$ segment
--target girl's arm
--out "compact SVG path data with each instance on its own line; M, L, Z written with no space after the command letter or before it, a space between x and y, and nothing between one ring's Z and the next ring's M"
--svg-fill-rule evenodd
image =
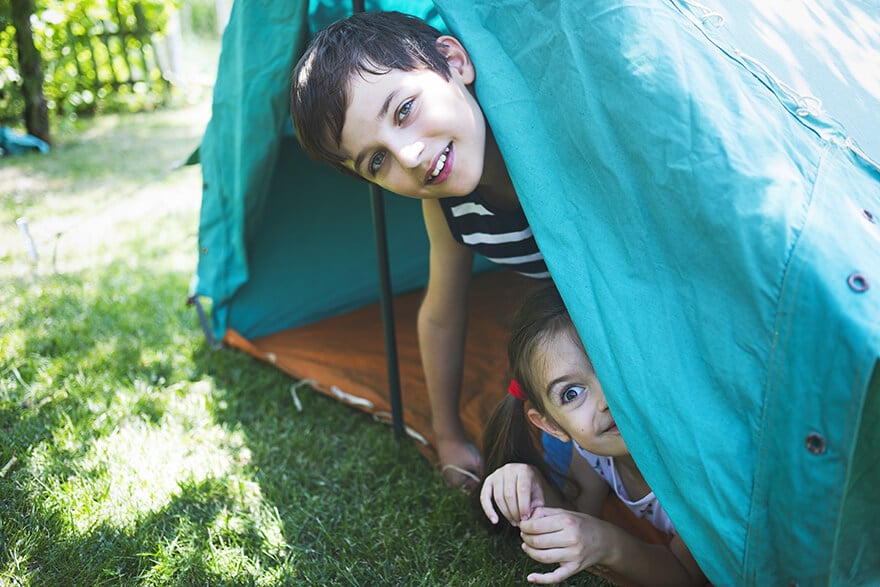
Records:
M611 493L611 489L607 482L597 473L577 450L573 449L568 472L569 477L580 489L573 501L573 509L578 512L599 517L606 500Z
M524 551L536 561L549 564L558 563L559 567L549 573L532 573L526 578L531 582L545 584L559 582L593 565L602 565L643 586L704 585L706 578L680 537L675 536L669 546L651 544L637 538L617 526L590 515L556 508L538 508L530 519L521 523L520 528Z
M639 539L617 526L599 518L604 503L611 491L610 487L578 452L573 451L569 474L582 488L574 503L574 510L544 507L535 511L530 520L520 525L524 551L536 561L561 565L550 573L528 575L528 581L536 583L557 583L593 565L602 565L641 585L704 585L707 579L679 535L674 537L668 546L652 544Z

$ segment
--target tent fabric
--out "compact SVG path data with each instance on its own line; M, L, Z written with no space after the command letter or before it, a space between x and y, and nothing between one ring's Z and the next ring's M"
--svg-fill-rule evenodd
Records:
M880 581L880 505L871 492L880 480L878 325L880 174L878 169L880 41L876 5L859 1L828 7L811 1L778 4L623 0L533 2L525 0L367 3L367 9L394 8L442 22L464 41L477 66L476 92L498 141L539 244L601 377L616 418L640 467L713 584L865 584ZM330 395L334 385L352 397L386 397L380 352L355 365L334 328L379 342L376 259L366 185L306 160L291 137L287 108L289 75L312 30L337 17L340 3L320 1L239 0L224 35L212 115L200 150L204 179L196 295L209 297L214 334L300 378L319 379L317 386ZM385 203L408 426L429 439L418 373L411 316L427 276L427 243L417 201L387 196ZM466 424L475 440L497 396L504 347L465 392ZM506 305L475 301L473 316L487 314L486 349L498 343ZM487 274L475 282L483 292L505 291L503 275ZM305 354L310 341L328 352L320 361ZM806 7L803 19L781 13Z
M686 3L616 1L539 3L503 0L480 6L463 0L436 0L442 17L468 48L477 70L476 89L543 254L591 355L618 424L637 463L712 582L721 585L764 584L862 584L880 579L880 551L876 547L880 508L867 491L879 481L877 431L860 423L875 421L876 385L869 385L880 353L880 298L873 284L880 275L880 241L874 216L880 206L880 171L836 120L791 94L743 51L714 38ZM875 63L880 42L859 56ZM875 524L843 525L857 513Z

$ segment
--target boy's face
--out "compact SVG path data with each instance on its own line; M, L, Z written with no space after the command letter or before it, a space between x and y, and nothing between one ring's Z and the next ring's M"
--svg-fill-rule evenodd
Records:
M342 133L341 149L347 159L344 164L368 180L392 192L419 199L433 199L451 196L463 196L472 192L480 182L483 173L486 139L486 124L479 105L466 87L475 80L473 67L463 47L452 37L441 37L437 40L450 65L452 77L449 81L436 72L424 69L412 71L393 70L381 75L364 73L351 79L348 108Z

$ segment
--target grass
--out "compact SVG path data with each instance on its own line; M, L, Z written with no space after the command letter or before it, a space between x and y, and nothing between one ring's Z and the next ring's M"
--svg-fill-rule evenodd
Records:
M233 350L212 351L204 341L195 312L184 304L196 257L200 179L199 168L171 169L197 145L209 114L208 100L201 101L147 114L108 116L85 122L46 156L25 156L0 162L0 341L0 585L515 585L541 566L522 555L516 542L488 532L467 496L449 490L409 441L397 445L388 427L319 394L300 391L302 412L292 404L289 376ZM15 219L26 216L39 258L35 265L28 257ZM602 584L585 573L568 584Z

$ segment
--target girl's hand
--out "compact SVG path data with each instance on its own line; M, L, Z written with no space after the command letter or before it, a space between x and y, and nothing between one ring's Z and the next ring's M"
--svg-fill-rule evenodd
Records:
M510 463L498 469L488 476L484 482L480 495L480 502L483 510L488 519L495 525L500 521L493 503L497 506L498 512L514 526L519 526L522 521L529 519L535 509L544 505L545 501L540 472L533 466L520 463Z
M604 546L608 546L605 534L607 523L590 515L557 508L537 508L531 518L520 523L520 531L523 542L523 550L533 559L539 562L548 564L559 563L558 567L549 573L530 573L527 578L529 582L543 584L557 583L595 564L601 563L604 556Z

